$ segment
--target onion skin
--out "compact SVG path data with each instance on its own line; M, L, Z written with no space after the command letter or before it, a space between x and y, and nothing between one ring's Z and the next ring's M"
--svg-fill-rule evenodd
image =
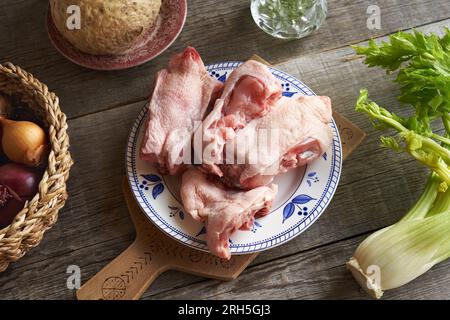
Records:
M4 206L0 208L0 229L2 229L10 225L14 219L17 214L23 209L26 201L31 199L22 200L12 199L11 198Z
M37 193L38 189L40 170L13 163L9 163L0 167L0 184L5 185L12 189L19 197L32 197Z
M2 129L0 125L0 166L8 162L8 160L6 156L4 154L2 150L1 144L2 138Z
M13 163L9 163L0 167L0 230L10 224L19 211L23 209L25 202L31 200L38 191L38 187L42 172L34 168L30 168L23 165Z
M26 121L15 121L0 117L0 123L3 129L2 146L3 151L8 158L12 161L34 167L39 166L42 162L44 157L47 153L48 149L48 141L45 131L35 123Z

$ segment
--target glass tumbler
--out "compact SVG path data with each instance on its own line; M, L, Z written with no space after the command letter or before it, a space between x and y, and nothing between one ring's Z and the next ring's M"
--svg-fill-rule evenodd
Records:
M326 18L327 14L327 0L251 0L251 10L253 18L258 26L267 33L275 37L283 39L296 39L304 37L308 35L315 30L319 28Z

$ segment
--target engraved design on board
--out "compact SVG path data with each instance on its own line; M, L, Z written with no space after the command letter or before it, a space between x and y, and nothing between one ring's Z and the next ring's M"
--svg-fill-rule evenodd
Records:
M125 295L126 291L126 286L125 282L122 278L114 276L115 277L110 277L105 280L102 286L102 294L104 299L107 300L117 300L121 298Z
M144 266L148 266L152 260L152 256L151 252L147 251L142 253L144 254L138 257L136 261L133 261L130 267L123 273L118 276L113 276L108 278L103 282L102 289L102 295L105 300L117 300L125 296L127 287L140 273L144 268Z

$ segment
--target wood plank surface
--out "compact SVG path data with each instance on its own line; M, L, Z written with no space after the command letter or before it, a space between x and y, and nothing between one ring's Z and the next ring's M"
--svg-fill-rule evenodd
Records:
M348 59L352 54L352 49L345 47L321 53L302 56L279 65L279 68L298 77L311 86L317 93L330 95L333 99L334 107L361 127L369 134L367 139L345 163L341 183L334 199L326 213L309 229L299 237L279 248L262 253L253 264L256 271L267 269L267 276L279 274L278 263L284 268L293 268L294 258L301 262L305 250L327 250L327 244L333 243L334 248L345 248L336 266L330 268L330 260L314 264L315 272L325 278L342 262L349 257L361 238L340 244L340 240L367 233L397 221L412 203L420 191L426 176L426 170L405 156L394 155L388 150L380 148L378 142L378 133L371 129L366 117L353 112L353 106L359 87L368 86L381 104L388 105L394 103L397 92L382 71L370 71L357 59ZM125 248L132 240L134 231L123 201L121 190L121 179L124 173L124 148L130 127L143 105L143 101L86 116L69 121L73 155L76 163L72 172L69 187L70 200L61 214L60 221L46 236L42 244L35 250L0 276L0 298L45 298L72 298L73 292L65 288L66 275L65 270L69 264L78 264L82 269L83 282L90 277ZM181 297L190 290L199 294L203 286L218 286L217 282L209 281L175 272L168 272L155 282L144 297ZM299 287L288 294L280 289L278 294L270 293L273 298L298 297L307 297L309 291L301 285L308 282L306 271L305 276L297 279L294 274L289 275L293 287ZM357 293L335 292L335 297L361 298L349 275L338 276L339 283L347 282L347 288L354 288ZM231 290L239 296L250 298L247 287L233 282ZM416 297L417 291L402 287L394 296L406 298ZM442 22L423 27L423 31L436 31L449 24L447 20ZM427 288L428 297L432 297L432 290L437 283L423 283L419 278L417 286ZM310 298L320 297L325 298L328 291L311 290ZM247 271L244 276L251 282L253 272ZM449 287L442 286L443 293L450 294ZM29 284L34 290L21 290ZM342 81L342 75L348 75L347 81ZM221 293L218 297L227 297ZM175 287L177 292L171 291Z
M230 60L243 60L256 53L274 64L302 55L324 51L405 29L426 24L450 17L450 7L447 0L425 0L403 1L381 0L375 2L381 8L382 30L370 30L366 27L367 7L374 4L373 0L341 0L329 1L329 14L325 24L316 32L308 37L299 41L287 41L275 39L258 29L251 16L249 6L250 0L223 1L207 0L189 0L187 21L179 38L165 53L156 59L140 67L122 71L106 72L87 70L68 61L53 48L46 34L45 21L47 0L2 0L0 6L0 61L11 61L21 66L43 81L59 95L63 109L70 118L104 110L144 99L148 96L154 73L165 65L171 55L188 45L192 45L198 49L206 63Z
M317 93L332 96L334 108L368 133L367 139L345 163L340 185L333 201L325 214L305 233L281 247L261 253L241 278L229 283L220 283L177 272L164 273L151 287L143 298L214 298L251 298L257 297L299 299L332 298L355 299L366 298L343 266L361 240L373 231L396 222L415 200L425 182L427 171L405 155L394 154L380 147L378 141L379 133L372 129L366 117L354 112L353 107L359 88L368 87L373 97L383 105L395 107L398 90L381 70L370 70L355 58L348 44L415 26L425 32L437 32L445 26L450 26L448 1L378 1L385 23L380 31L371 31L361 25L365 20L364 15L355 13L365 9L371 1L330 1L330 14L326 25L312 36L301 41L279 42L258 30L249 16L248 1L228 1L212 5L212 1L189 1L190 10L186 26L179 40L164 55L142 67L120 72L96 72L77 67L61 58L50 45L43 30L35 26L43 22L45 1L28 0L16 1L6 0L0 7L0 31L20 20L22 24L10 31L0 33L4 46L0 46L0 58L18 63L36 74L61 96L64 110L73 118L69 121L72 150L75 162L69 183L70 198L55 227L47 233L41 245L0 275L0 299L49 299L74 298L74 292L66 288L66 266L73 264L81 266L83 283L115 257L132 242L134 231L122 197L121 183L124 172L124 150L129 131L147 96L154 71L167 62L169 55L189 43L197 46L208 62L230 59L245 59L256 52L273 63L282 62L277 67L303 80ZM414 299L450 298L450 276L446 270L450 266L448 262L434 268L428 273L407 286L388 293L385 298Z
M154 299L254 299L256 296L261 299L370 299L366 293L356 284L351 275L346 269L345 263L356 247L365 237L357 237L349 240L342 241L286 257L250 267L237 279L229 282L209 280L201 281L186 287L171 289L161 293L152 295L150 290L146 297ZM437 266L417 280L406 285L399 290L387 291L383 297L385 299L406 299L411 298L410 292L414 292L414 299L449 299L447 288L450 286L450 273L446 271L450 266L450 260ZM433 285L423 285L427 283L433 283Z

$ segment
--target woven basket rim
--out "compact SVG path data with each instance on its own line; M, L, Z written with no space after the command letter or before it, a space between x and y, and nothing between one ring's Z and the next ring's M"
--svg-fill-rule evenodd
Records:
M43 120L47 127L47 132L50 144L50 152L48 156L48 165L39 184L39 191L31 200L26 202L25 206L16 216L10 225L0 230L0 272L4 271L10 263L18 260L32 248L38 246L45 232L53 226L57 220L58 212L64 205L67 199L66 184L73 161L69 151L69 138L67 132L68 127L66 115L60 110L59 99L53 92L49 91L47 86L38 80L31 74L9 62L0 65L0 92L5 92L23 96L23 98L33 102L31 107L44 115ZM10 86L16 89L12 90Z

